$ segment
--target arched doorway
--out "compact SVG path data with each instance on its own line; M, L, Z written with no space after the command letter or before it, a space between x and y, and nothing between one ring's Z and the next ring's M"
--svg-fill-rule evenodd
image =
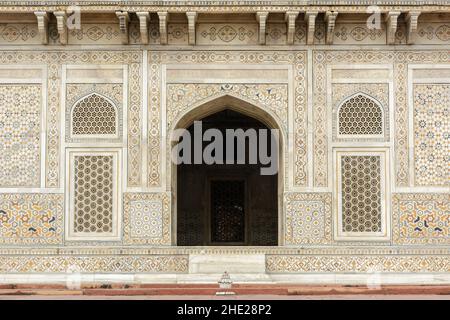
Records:
M172 167L174 201L176 228L176 245L181 246L195 246L214 245L221 246L234 245L267 246L278 245L280 230L280 201L283 187L281 170L272 175L261 175L261 167L265 165L258 159L257 163L233 164L181 164ZM226 97L215 100L209 107L201 106L186 115L179 121L177 128L187 128L193 137L194 131L194 121L202 120L202 134L209 129L214 128L223 132L227 129L253 129L257 131L261 129L279 129L274 119L269 114L234 97ZM276 150L277 162L282 168L282 138L280 134ZM268 144L266 150L271 151L270 138L265 140ZM224 148L224 159L228 157ZM209 143L203 143L203 148ZM250 140L246 140L247 147Z

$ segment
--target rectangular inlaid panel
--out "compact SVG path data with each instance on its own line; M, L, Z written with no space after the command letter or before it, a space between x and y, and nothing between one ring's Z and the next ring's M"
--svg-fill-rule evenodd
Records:
M0 187L40 187L40 182L41 140L40 136L41 132L41 103L42 105L41 85L17 84L0 85Z
M396 244L437 244L450 245L450 194L411 194L395 194L393 198L393 239Z
M416 84L414 87L414 109L413 113L414 125L414 156L415 178L415 184L422 186L450 186L450 141L449 137L450 129L450 84Z
M341 157L341 161L342 219L342 232L349 232L353 233L364 232L381 232L382 227L381 198L381 160L379 156L364 156L346 155Z
M285 242L287 245L294 244L312 244L330 244L332 235L331 228L332 213L331 212L331 193L289 193L285 195L284 201L286 216L286 225Z
M162 238L163 213L163 205L162 201L158 200L152 201L140 200L142 201L130 201L130 238Z
M108 233L112 232L113 226L113 170L114 163L113 156L97 155L83 155L81 156L75 156L74 161L75 168L74 173L75 184L74 193L74 233Z
M48 245L61 244L63 239L63 218L64 198L64 194L0 194L0 244L44 244Z
M169 193L125 193L124 198L124 243L136 245L171 245L171 197Z

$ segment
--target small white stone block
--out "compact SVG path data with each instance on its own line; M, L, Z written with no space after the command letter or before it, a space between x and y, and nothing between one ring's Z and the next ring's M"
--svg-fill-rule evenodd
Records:
M233 274L240 273L265 273L265 256L261 254L247 255L206 255L190 255L189 260L189 273L217 273L221 274L226 271L230 274L230 275L233 280Z

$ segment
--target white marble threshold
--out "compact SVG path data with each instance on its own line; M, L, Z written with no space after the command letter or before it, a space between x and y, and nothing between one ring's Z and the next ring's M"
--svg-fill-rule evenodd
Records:
M421 274L403 273L378 274L374 273L360 274L343 274L333 273L321 274L317 273L299 274L277 274L255 273L230 274L233 283L262 284L337 285L366 285L369 287L376 287L380 285L450 285L450 273L425 273ZM98 284L118 283L137 284L156 283L167 284L217 283L221 277L221 274L209 273L199 274L114 274L0 274L0 284L66 284L68 288L77 288L81 283Z

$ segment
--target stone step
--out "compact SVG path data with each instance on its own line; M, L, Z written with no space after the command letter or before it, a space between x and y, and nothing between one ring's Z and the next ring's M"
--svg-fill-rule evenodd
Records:
M38 284L36 285L0 285L0 296L42 295L43 296L77 296L81 295L88 296L145 296L152 295L156 296L165 295L214 295L218 292L231 291L239 295L324 295L434 295L450 295L450 286L446 285L438 286L421 286L399 285L383 286L379 288L370 288L363 286L338 286L334 285L326 286L296 285L265 285L243 284L236 284L229 290L219 289L216 284L172 284L168 285L154 284L124 285L125 284L105 285L92 285L88 288L85 284L82 289L72 290L66 288L61 285L50 285Z

